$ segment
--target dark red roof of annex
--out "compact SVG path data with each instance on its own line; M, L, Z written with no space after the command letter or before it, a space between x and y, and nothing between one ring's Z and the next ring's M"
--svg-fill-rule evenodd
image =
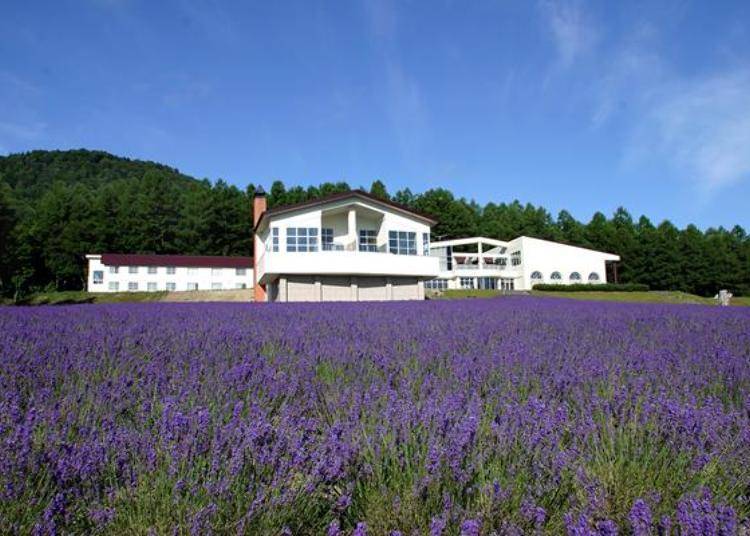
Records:
M223 268L252 268L253 264L253 257L248 257L238 256L234 257L224 256L206 256L170 255L126 254L106 253L101 256L102 264L107 265L130 266L163 266L196 267Z

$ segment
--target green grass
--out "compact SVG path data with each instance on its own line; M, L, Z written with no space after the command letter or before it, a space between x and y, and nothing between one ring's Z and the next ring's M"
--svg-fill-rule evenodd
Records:
M107 293L91 293L83 291L52 291L48 292L42 292L33 294L22 299L18 304L23 305L55 305L72 304L95 303L141 302L150 301L160 301L166 296L167 292L129 292ZM13 302L4 302L10 304Z
M701 304L710 305L717 304L714 299L677 291L661 291L615 292L583 291L576 292L554 291L530 291L533 296L557 297L584 300L626 302L647 303ZM464 289L460 290L446 290L436 297L443 299L487 298L499 297L503 295L501 291L493 290ZM731 301L732 305L743 306L750 306L750 297L735 297Z
M502 296L501 291L480 289L458 289L454 290L446 290L435 297L445 299L481 298L490 298Z
M625 302L652 303L695 304L715 305L716 301L712 298L703 297L687 293L676 291L618 292L600 292L594 291L580 292L532 291L532 295L539 296L550 296L584 300L610 301ZM741 305L746 306L750 305L750 297L735 297L731 300L732 305Z

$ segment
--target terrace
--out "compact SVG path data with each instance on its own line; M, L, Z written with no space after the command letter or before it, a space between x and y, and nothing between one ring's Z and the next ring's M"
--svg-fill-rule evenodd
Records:
M430 246L430 255L439 259L439 264L441 276L446 277L458 274L465 276L500 275L514 276L521 270L522 264L521 251L508 252L508 243L488 238L478 237L437 242L433 242Z

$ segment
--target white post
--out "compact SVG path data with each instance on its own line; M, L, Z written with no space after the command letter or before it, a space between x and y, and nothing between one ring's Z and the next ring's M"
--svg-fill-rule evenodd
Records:
M353 276L351 278L351 300L354 301L358 301L358 282L357 277Z
M350 208L348 212L348 220L347 247L353 247L355 251L358 249L356 244L357 238L357 219L356 212L355 208Z
M478 263L477 268L482 270L483 266L483 262L482 253L483 253L482 244L480 240L478 243Z

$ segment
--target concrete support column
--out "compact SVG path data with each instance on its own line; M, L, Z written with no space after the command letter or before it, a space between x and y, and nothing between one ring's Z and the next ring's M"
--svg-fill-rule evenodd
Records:
M287 283L287 278L282 276L278 280L278 301L283 302L288 302Z
M351 300L354 301L358 301L358 282L357 277L351 277Z
M316 301L322 301L322 287L321 280L319 276L316 276L314 279Z
M347 247L353 247L355 251L357 248L357 217L355 208L350 208L348 211L347 244Z
M392 280L389 276L386 279L386 298L388 301L392 301L393 299L392 284Z
M482 242L478 242L478 268L481 269L483 268L484 261L482 256L483 252Z
M423 280L419 280L418 283L418 299L423 300L425 299L425 295L424 282Z

